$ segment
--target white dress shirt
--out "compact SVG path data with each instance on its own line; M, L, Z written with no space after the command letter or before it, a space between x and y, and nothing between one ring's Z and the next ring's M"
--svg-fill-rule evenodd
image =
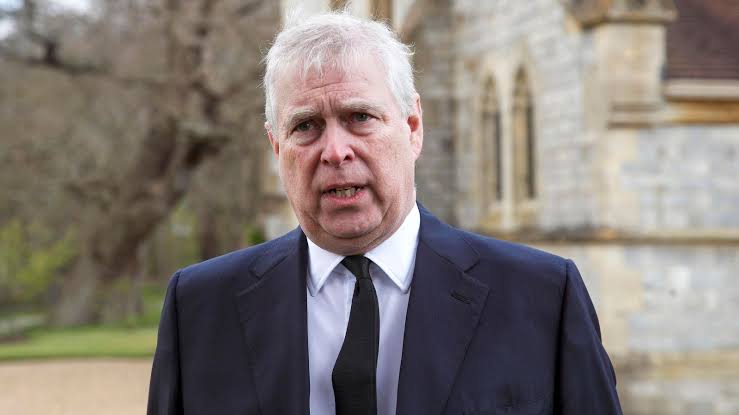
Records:
M340 263L344 257L325 250L308 239L309 259L307 286L307 318L310 388L310 414L315 415L335 415L335 401L331 377L334 365L344 340L350 314L354 287L356 278ZM378 246L363 255L371 260L370 273L378 298L380 322L380 333L377 370L377 415L395 415L396 409L398 382L409 293L415 261L421 217L415 204L398 230Z

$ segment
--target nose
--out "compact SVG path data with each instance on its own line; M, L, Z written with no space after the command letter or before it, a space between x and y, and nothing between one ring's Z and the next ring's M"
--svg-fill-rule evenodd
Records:
M324 131L324 147L321 156L321 163L328 165L338 167L345 163L354 159L355 155L352 146L352 136L340 123L328 122Z

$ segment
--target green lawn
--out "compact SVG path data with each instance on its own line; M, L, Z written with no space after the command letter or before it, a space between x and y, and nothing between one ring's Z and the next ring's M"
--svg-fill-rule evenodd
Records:
M27 359L77 358L100 357L152 357L156 345L157 327L166 287L155 284L151 284L144 287L142 292L143 308L141 315L114 325L106 325L57 329L44 326L44 314L20 314L0 320L0 339L15 331L24 336L21 340L0 342L0 361Z
M0 343L0 360L66 358L105 357L152 357L156 344L156 337L157 331L156 327L136 328L114 327L90 327L86 328L62 329L57 330L45 329L38 329L30 333L27 339L21 341L6 343Z

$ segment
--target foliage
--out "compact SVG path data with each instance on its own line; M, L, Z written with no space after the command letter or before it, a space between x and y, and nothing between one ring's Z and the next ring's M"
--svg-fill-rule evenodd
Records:
M267 238L262 228L258 226L251 225L246 227L243 238L246 245L251 246L259 244L265 242Z
M0 305L11 303L30 303L38 301L46 292L56 275L73 261L77 254L77 239L74 231L70 227L63 237L53 240L42 227L33 224L26 226L19 220L15 219L10 221L4 226L0 228Z
M147 284L142 290L143 309L140 315L128 319L122 323L123 327L132 328L143 328L158 327L160 316L162 310L164 297L167 288L157 284Z
M197 219L192 211L187 205L187 203L181 203L172 214L169 223L167 239L171 247L171 251L175 265L178 269L201 260L199 243L196 236Z

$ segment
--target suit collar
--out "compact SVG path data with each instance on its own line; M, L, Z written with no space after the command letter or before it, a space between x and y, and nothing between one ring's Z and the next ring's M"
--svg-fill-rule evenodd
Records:
M421 220L418 246L407 314L398 390L397 414L442 413L488 296L489 287L467 274L479 261L479 255L466 240L463 233L444 224L419 205ZM269 243L263 254L255 260L249 270L254 279L244 278L246 286L237 291L236 304L248 350L254 382L262 413L306 413L309 409L309 379L307 337L306 283L308 254L306 237L299 228L285 236Z
M489 287L467 274L479 261L479 256L464 237L462 232L443 224L421 207L421 225L417 255L407 314L398 390L397 414L433 414L442 413L465 355L469 343L473 337L488 296Z
M297 229L279 239L271 242L263 254L254 261L249 271L255 279L243 279L252 283L236 292L236 303L251 365L252 375L262 414L291 413L306 413L308 408L309 384L306 309L306 274L307 252L305 235Z
M413 205L400 227L387 239L364 255L377 265L384 273L404 294L410 287L420 225L420 214L417 206ZM314 296L319 292L338 264L343 260L344 256L323 249L307 238L309 257L309 271L308 286L310 294Z
M479 254L474 248L463 236L463 232L448 225L442 222L427 210L426 208L419 204L419 209L421 216L421 227L419 236L419 240L423 242L437 255L452 263L457 268L462 271L468 271L476 265L479 261Z

